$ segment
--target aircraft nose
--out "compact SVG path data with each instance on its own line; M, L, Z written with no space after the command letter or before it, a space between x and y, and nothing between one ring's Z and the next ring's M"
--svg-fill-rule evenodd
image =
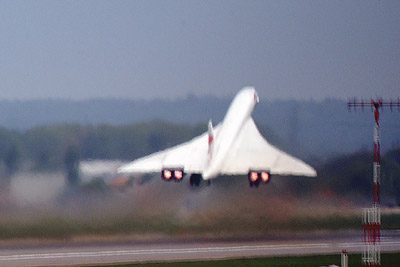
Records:
M259 98L257 92L254 87L250 86L247 86L243 88L242 91L245 94L256 104L259 103Z

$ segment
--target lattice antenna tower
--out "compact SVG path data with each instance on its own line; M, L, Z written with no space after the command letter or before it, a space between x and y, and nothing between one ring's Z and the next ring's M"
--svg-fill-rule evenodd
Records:
M380 110L384 108L389 108L391 112L395 109L400 110L400 98L395 101L392 100L388 101L379 98L377 99L371 99L370 101L358 100L354 99L348 102L348 107L349 111L359 109L363 110L366 108L371 108L374 115L374 122L373 140L374 144L373 168L372 193L372 207L370 208L363 209L362 223L363 233L364 249L362 259L364 266L373 267L377 267L381 266L380 248L381 232L380 190L381 170L380 141Z

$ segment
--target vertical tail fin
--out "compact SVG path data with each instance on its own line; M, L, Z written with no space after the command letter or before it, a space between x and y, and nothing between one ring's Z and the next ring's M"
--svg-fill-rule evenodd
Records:
M209 159L211 159L212 155L214 140L214 132L212 122L213 121L209 120L208 125L208 151Z

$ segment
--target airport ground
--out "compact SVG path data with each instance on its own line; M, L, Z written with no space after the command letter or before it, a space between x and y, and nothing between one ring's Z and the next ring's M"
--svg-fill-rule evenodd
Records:
M341 262L340 255L315 255L313 256L305 256L283 257L270 257L262 258L221 260L213 261L180 262L160 263L134 264L112 265L114 267L133 267L137 266L144 267L218 267L223 267L227 266L232 267L282 267L302 267L335 265L340 266ZM400 252L396 253L385 253L381 255L382 266L389 267L398 267L400 260ZM360 254L349 254L349 266L360 266ZM111 265L98 265L90 267L98 267L109 266Z
M166 266L185 266L189 262L197 266L212 266L214 260L219 267L222 263L231 266L257 266L262 263L271 264L276 262L286 263L290 265L271 265L275 266L306 266L301 264L311 263L308 266L322 266L337 263L340 258L340 253L344 249L351 255L350 260L358 264L349 266L360 266L361 256L364 246L359 232L342 232L329 234L309 235L298 237L253 239L209 240L165 240L118 242L93 242L79 243L63 242L43 244L32 243L28 244L17 243L1 245L0 254L0 266L12 267L63 266L102 266L124 264L141 264L158 263L162 266L167 263L174 263ZM382 257L382 262L386 262L384 266L399 266L390 264L397 261L400 254L400 231L384 231L380 245L383 253L392 253ZM319 262L315 265L311 265L312 262ZM328 255L326 258L319 255Z
M12 198L3 200L1 207L2 215L0 219L0 266L83 266L99 264L132 264L158 262L186 262L216 260L256 258L331 254L339 256L342 249L348 249L349 253L355 253L360 264L362 247L361 236L361 207L369 207L369 202L355 196L343 196L324 191L312 193L288 191L288 186L297 180L278 180L259 190L249 188L246 179L236 179L234 183L217 182L210 186L194 191L185 184L165 183L157 178L138 184L122 192L89 193L85 191L69 194L62 191L62 177L58 180L50 174L48 180L41 176L33 181L30 176L24 180L16 178ZM382 210L383 229L389 233L384 236L383 252L400 252L400 233L394 229L400 229L400 209L391 207Z

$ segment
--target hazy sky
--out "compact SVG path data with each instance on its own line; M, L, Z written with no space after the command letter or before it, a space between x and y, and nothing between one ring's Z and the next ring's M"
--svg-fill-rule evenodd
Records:
M82 99L96 97L143 98L183 97L189 94L204 95L232 96L244 85L254 85L262 98L322 99L327 97L344 98L355 96L371 97L375 96L396 97L400 95L400 1L235 1L231 0L225 1L88 1L0 1L0 99L61 98Z

